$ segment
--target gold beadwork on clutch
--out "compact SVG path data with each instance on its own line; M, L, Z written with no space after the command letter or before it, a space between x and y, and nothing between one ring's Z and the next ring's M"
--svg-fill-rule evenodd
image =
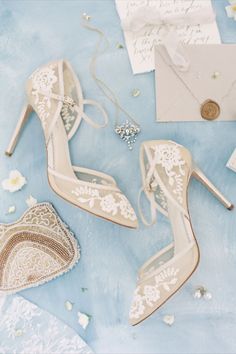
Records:
M0 293L13 293L28 288L37 286L46 282L62 274L72 268L78 260L80 256L78 245L76 240L68 228L61 220L52 206L48 203L37 204L31 208L16 222L12 224L0 224Z

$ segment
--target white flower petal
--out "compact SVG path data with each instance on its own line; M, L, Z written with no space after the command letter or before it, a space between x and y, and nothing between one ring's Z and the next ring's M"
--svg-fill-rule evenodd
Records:
M175 319L174 315L165 315L163 318L163 322L168 325L171 326L172 326L175 320Z
M9 179L13 179L19 177L21 177L22 176L20 172L17 170L11 170L9 174Z
M11 205L8 209L8 214L11 214L15 212L16 208L13 204L12 207Z
M27 182L24 176L17 170L10 171L9 178L2 181L2 188L10 192L14 192L20 190Z
M15 337L19 337L23 335L23 330L19 328L20 329L16 329L15 332Z
M88 325L90 320L89 316L83 313L79 312L77 313L78 319L78 323L84 328L82 329L86 329Z
M31 195L26 199L26 203L29 208L35 206L33 205L37 204L37 199L35 198Z
M230 18L234 18L235 21L236 19L236 1L232 2L231 1L231 5L225 7L226 12L228 17Z
M73 304L69 301L68 300L65 302L65 306L68 311L72 311L73 307Z
M231 6L226 6L225 9L228 17L231 18L233 17L233 11Z
M9 181L10 180L6 179L2 181L2 188L5 190L9 190Z

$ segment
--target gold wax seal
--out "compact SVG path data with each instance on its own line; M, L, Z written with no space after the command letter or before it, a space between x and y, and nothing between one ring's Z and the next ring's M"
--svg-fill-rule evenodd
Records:
M209 99L210 100L205 101L201 106L201 114L202 118L206 119L207 120L213 120L218 118L220 114L220 107L217 102L214 101Z

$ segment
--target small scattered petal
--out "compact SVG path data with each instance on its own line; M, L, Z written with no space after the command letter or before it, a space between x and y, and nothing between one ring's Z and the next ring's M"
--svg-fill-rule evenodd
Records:
M84 330L86 329L88 325L90 320L90 316L89 316L86 314L79 312L77 313L78 319L78 323L82 326Z
M219 78L220 74L220 72L216 71L212 74L212 79L216 79Z
M86 13L83 13L82 18L87 21L89 21L91 18L91 16Z
M13 192L15 192L21 190L23 186L27 183L26 178L17 170L12 170L11 172L10 170L9 178L2 181L2 188L12 193Z
M81 290L83 292L88 291L88 288L84 287L82 287Z
M11 214L15 212L16 211L16 207L13 205L9 207L8 210L8 214Z
M124 48L123 44L119 43L117 43L116 46L117 49L123 49Z
M169 326L172 326L175 320L175 319L174 315L165 315L163 318L163 322Z
M15 332L15 337L19 337L23 335L23 330L21 329L16 329Z
M140 95L141 91L140 90L136 88L137 89L133 89L132 92L132 96L134 97L138 97Z
M37 199L35 198L31 195L26 199L26 203L29 208L35 206L33 205L37 204Z
M65 303L65 307L68 311L72 311L73 307L73 304L69 301L67 300Z

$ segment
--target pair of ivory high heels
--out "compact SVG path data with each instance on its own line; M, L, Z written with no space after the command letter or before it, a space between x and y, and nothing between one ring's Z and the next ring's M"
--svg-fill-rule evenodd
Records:
M97 128L106 125L108 118L106 113L96 101L84 99L79 81L68 62L63 59L49 64L35 71L30 77L27 83L27 90L28 102L23 111L6 153L11 157L17 143L21 130L32 111L36 112L41 122L44 134L47 151L48 167L48 179L51 187L62 198L79 207L105 219L130 228L137 228L138 224L137 218L133 208L112 177L100 172L72 165L70 157L68 142L75 134L82 120ZM144 320L165 302L182 286L195 270L199 261L199 249L192 228L187 203L187 191L190 179L193 176L199 179L222 203L225 207L231 210L233 206L214 186L193 163L188 150L172 141L148 141L141 144L140 156L143 190L151 205L152 224L155 222L156 209L169 218L172 226L174 239L172 243L154 256L140 268L138 281L130 312L130 322L134 325ZM83 111L86 104L93 105L99 109L104 118L104 124L98 125ZM147 224L145 218L141 216L142 220Z

